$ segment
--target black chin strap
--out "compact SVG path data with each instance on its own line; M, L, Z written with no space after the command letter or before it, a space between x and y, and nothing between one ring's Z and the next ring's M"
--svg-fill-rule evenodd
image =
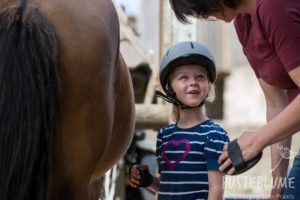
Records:
M173 104L174 105L178 107L183 110L184 109L190 109L203 106L205 102L205 99L197 106L192 107L184 104L177 99L175 94L175 97L171 97L166 95L163 93L157 90L156 89L155 93L157 97L161 98L166 101Z

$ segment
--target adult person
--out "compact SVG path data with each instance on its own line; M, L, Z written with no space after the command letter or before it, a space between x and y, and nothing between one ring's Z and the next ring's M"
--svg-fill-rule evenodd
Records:
M238 139L238 146L240 147L243 161L248 161L256 157L267 146L271 145L271 151L272 169L277 164L281 158L278 152L278 148L290 147L291 141L290 137L300 129L300 98L299 94L300 80L300 4L298 0L170 0L171 5L178 19L182 22L188 22L187 16L193 16L199 18L206 18L213 17L228 22L234 21L235 28L244 52L257 77L265 96L267 110L266 114L267 118L267 124L261 128L253 132L245 132ZM289 177L295 181L291 187L285 187L281 197L290 195L292 199L300 196L300 158L299 153L295 160ZM283 159L279 166L272 171L273 180L280 180L286 176L288 164L288 160ZM229 158L227 146L225 146L224 152L218 160L225 163L219 169L224 170L233 163ZM272 190L271 195L272 199L279 199L283 188L280 186L275 186ZM232 174L236 172L236 168L231 168L227 174Z

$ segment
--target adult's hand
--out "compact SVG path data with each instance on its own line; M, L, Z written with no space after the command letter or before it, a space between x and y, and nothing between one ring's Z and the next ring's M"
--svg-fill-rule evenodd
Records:
M239 137L237 141L242 153L242 156L244 161L248 161L256 157L263 149L263 147L259 147L258 143L256 141L256 133L250 132L245 132ZM228 145L225 145L223 149L223 153L221 155L218 160L222 164L219 169L221 171L223 171L231 165L232 163L228 155ZM236 170L233 166L228 172L229 175L232 175Z

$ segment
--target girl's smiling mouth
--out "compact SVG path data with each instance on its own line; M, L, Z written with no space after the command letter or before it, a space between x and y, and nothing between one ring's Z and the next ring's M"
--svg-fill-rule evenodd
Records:
M193 91L189 91L188 94L197 94L201 93L197 90L191 90Z

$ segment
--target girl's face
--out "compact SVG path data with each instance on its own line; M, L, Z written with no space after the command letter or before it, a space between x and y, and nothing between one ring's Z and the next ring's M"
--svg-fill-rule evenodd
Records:
M193 107L199 105L206 97L209 93L211 88L210 81L209 83L207 72L205 68L199 65L192 64L190 65L183 65L179 67L178 67L171 73L170 78L170 82L173 89L176 94L176 97L183 103L189 106Z

